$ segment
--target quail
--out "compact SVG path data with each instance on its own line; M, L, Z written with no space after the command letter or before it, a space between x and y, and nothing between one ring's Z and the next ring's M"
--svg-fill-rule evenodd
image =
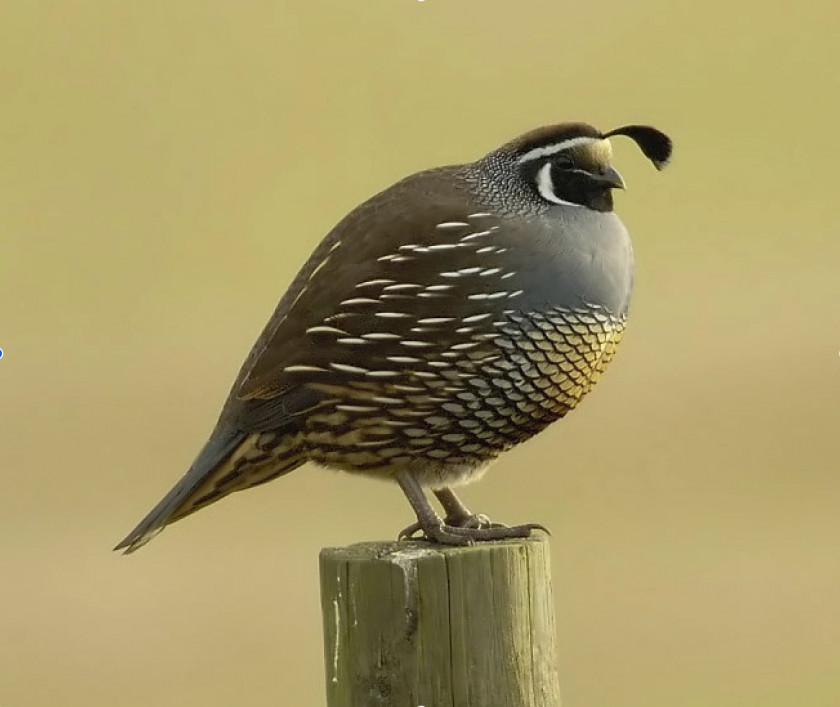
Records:
M398 482L418 519L400 535L449 544L528 536L537 525L503 526L468 510L451 489L478 479L493 459L572 411L596 382L614 354L624 329L632 288L633 255L628 233L613 211L613 191L625 185L611 163L610 136L629 136L658 170L671 158L672 140L654 127L630 124L605 133L577 121L539 128L508 142L473 163L429 169L407 177L355 208L322 240L289 287L243 365L208 441L182 479L115 549L135 551L167 526L233 492L268 482L307 463ZM432 490L446 513L441 519L424 493Z

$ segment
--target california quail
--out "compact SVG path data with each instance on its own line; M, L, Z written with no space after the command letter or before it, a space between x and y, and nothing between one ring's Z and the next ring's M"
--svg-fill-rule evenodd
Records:
M332 468L398 481L419 519L403 535L421 531L428 540L451 544L528 535L536 525L505 527L469 512L450 489L478 478L497 455L531 437L575 407L611 360L624 328L632 286L633 255L628 234L613 210L612 190L625 185L611 163L610 135L630 136L658 169L668 163L671 140L653 127L630 125L603 134L588 124L568 123L536 129L498 148L472 164L436 168L409 176L353 210L325 237L294 280L243 365L212 434L187 473L116 549L134 552L166 526L231 493L275 479L310 461ZM424 495L423 487L433 489L448 515L442 521Z

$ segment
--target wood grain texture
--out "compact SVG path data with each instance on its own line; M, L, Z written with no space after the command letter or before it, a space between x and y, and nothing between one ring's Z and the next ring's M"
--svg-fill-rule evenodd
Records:
M555 627L547 539L534 538L481 544L464 548L444 547L422 542L365 543L342 548L323 549L320 558L327 697L328 707L560 707L555 647Z

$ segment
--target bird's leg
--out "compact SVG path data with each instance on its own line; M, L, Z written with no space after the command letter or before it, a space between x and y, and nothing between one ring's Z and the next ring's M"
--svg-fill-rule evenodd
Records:
M399 539L411 539L417 531L422 531L426 539L443 544L454 545L466 545L472 543L470 538L449 532L443 521L430 504L415 476L408 470L403 470L397 473L396 478L400 486L416 514L418 522L404 529L399 535Z
M497 527L501 525L492 523L486 515L471 513L450 487L444 487L433 491L446 513L445 524L451 526L463 528L482 528Z
M399 539L411 539L417 531L422 531L426 539L435 542L452 545L464 545L479 541L529 537L535 528L548 532L546 528L538 524L528 524L509 527L491 522L484 516L472 514L448 487L434 491L447 513L446 521L442 520L434 510L425 495L419 483L410 471L404 469L395 477L417 515L418 522L404 529L399 535Z

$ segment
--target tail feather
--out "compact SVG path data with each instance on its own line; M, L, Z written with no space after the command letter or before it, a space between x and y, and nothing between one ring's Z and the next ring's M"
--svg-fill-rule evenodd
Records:
M224 437L211 437L194 461L187 472L158 503L113 550L123 550L126 555L142 547L173 521L175 515L203 484L209 475L229 458L231 454L242 442L244 434L235 434Z
M196 490L202 487L209 475L229 458L231 454L243 441L244 435L240 433L218 438L214 436L208 441L184 476L179 481L159 502L135 528L113 549L124 550L124 554L132 553L147 543L168 525L182 506L193 496Z
M224 437L211 437L188 471L141 522L114 549L132 553L147 543L168 525L185 517L235 491L260 484L297 468L305 461L299 434L282 434L278 432L249 433L238 432Z

